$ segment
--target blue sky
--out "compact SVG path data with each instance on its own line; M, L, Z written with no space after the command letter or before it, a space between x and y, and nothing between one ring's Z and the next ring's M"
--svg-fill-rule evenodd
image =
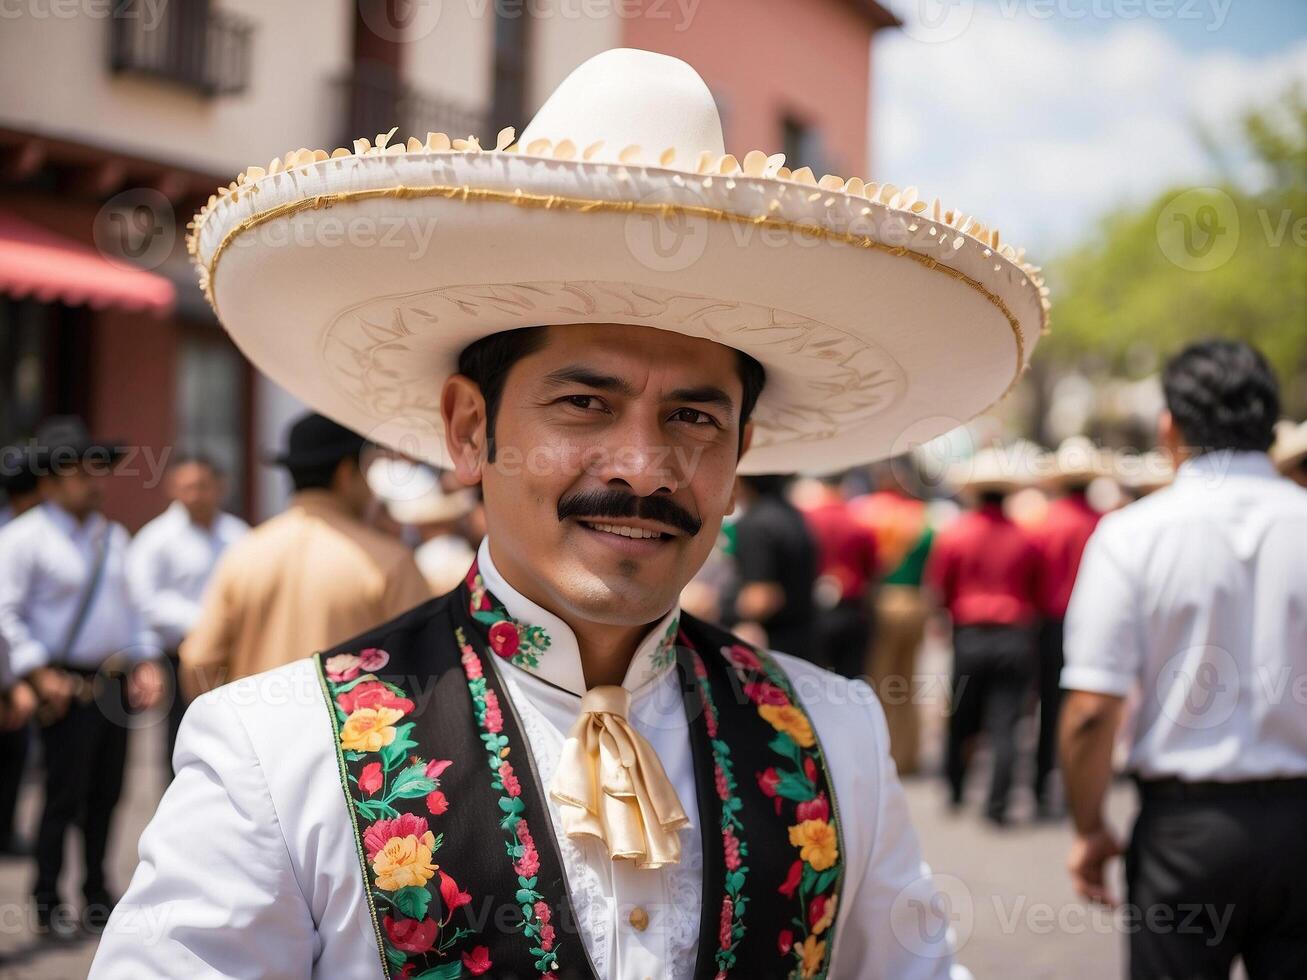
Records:
M906 23L903 30L882 32L873 51L872 177L900 185L916 184L924 194L1000 227L1006 240L1026 245L1038 260L1078 240L1101 213L1119 204L1148 199L1168 186L1200 186L1218 178L1218 169L1195 135L1199 125L1223 136L1222 147L1235 148L1234 126L1243 108L1263 102L1296 79L1307 85L1307 0L891 0L888 4ZM1230 153L1235 178L1254 185L1260 176L1250 162Z

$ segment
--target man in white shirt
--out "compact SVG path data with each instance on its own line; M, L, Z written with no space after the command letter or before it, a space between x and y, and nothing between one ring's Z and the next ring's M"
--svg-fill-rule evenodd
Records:
M1038 275L993 234L955 211L928 217L905 195L787 170L777 154L725 155L719 115L705 82L685 63L647 51L610 50L582 64L550 98L510 154L511 129L478 154L476 140L359 140L350 151L295 153L289 168L254 169L195 220L192 249L224 325L259 368L334 421L482 487L488 534L460 586L329 650L212 691L191 705L177 743L178 774L141 840L141 863L96 955L92 977L547 977L621 980L788 976L840 980L941 980L949 975L948 919L915 837L890 756L883 713L867 685L751 645L679 609L679 595L712 550L741 472L831 471L889 454L908 427L921 439L995 401L1021 369L1045 322ZM426 228L437 236L405 258L386 248L307 248L323 216ZM688 229L694 254L667 257L662 219L706 221ZM908 221L931 223L928 258L901 245Z
M106 845L121 788L128 730L125 708L148 708L157 699L161 680L154 641L130 595L125 570L128 536L125 528L101 515L102 482L122 455L118 447L92 442L80 420L56 417L38 431L30 461L45 502L14 520L3 532L4 560L0 562L0 632L14 674L25 679L37 693L46 771L45 799L36 844L37 877L33 888L38 926L47 932L55 922L66 832L74 821L82 828L84 845L83 918L91 928L101 925L114 903L105 878Z
M187 706L178 681L179 647L198 619L204 590L224 549L250 530L246 522L220 509L225 490L223 475L212 460L196 453L173 457L167 475L167 490L172 502L164 512L141 528L128 550L127 572L132 594L165 653L170 669L171 684L165 694L169 704L166 753L170 765L179 724Z
M1307 492L1279 475L1267 455L1279 402L1275 378L1261 355L1246 344L1214 341L1190 346L1170 361L1162 375L1167 407L1159 425L1160 442L1180 461L1174 484L1103 519L1087 545L1066 618L1065 705L1061 749L1077 839L1069 861L1076 889L1090 900L1112 902L1104 864L1121 850L1102 813L1114 736L1124 699L1136 685L1141 694L1128 765L1139 786L1141 806L1126 855L1130 973L1137 978L1225 977L1238 956L1251 977L1307 977L1307 653Z

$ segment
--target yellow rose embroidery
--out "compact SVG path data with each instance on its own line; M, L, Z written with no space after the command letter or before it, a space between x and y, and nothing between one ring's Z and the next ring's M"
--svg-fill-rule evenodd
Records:
M799 947L802 963L801 970L803 978L815 977L820 970L824 960L826 945L825 941L819 940L810 934Z
M807 863L816 871L824 871L833 866L838 859L837 835L834 826L827 820L804 820L788 829L789 839L792 845L800 848L800 858Z
M809 722L805 714L793 705L779 705L763 704L758 707L758 713L777 730L789 734L800 747L809 748L815 744L815 738Z
M386 707L377 708L359 708L349 715L341 731L341 744L344 749L362 752L376 752L393 741L396 734L393 724L404 716L404 712L398 709Z
M408 886L423 887L433 876L438 867L431 862L435 836L429 830L419 837L412 835L390 838L373 859L377 888L388 891L395 891Z

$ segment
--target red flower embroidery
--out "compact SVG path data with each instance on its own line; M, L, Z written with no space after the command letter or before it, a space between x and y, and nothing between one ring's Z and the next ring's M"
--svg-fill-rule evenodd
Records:
M534 844L532 836L525 821L519 821L516 828L520 844L523 848L523 854L513 865L515 873L522 877L530 878L535 876L539 869L538 853Z
M555 931L553 925L546 924L541 927L541 948L547 952L551 950L555 939Z
M491 626L488 633L489 643L494 653L502 658L509 659L518 651L520 643L520 637L517 626L512 621L504 620Z
M738 668L749 671L762 670L762 662L753 650L741 644L734 644L729 647L723 649L728 659Z
M432 815L442 815L448 810L449 806L448 800L443 792L439 790L435 790L427 794L426 799L426 804L429 811Z
M796 860L792 864L787 875L785 882L778 888L778 892L791 899L801 880L802 866L802 860Z
M812 756L805 756L803 764L805 774L810 782L817 782L818 771L816 763Z
M774 767L770 767L757 775L758 784L761 790L767 797L775 797L780 783L780 777L777 771Z
M716 792L721 800L726 801L730 794L726 774L719 765L716 765L714 771Z
M414 702L409 699L395 695L386 685L378 681L365 681L349 691L340 694L337 698L337 703L346 714L351 714L359 708L390 708L399 710L407 714L415 709Z
M383 780L382 772L380 763L374 762L365 766L358 778L358 784L361 791L368 795L373 795L381 788Z
M719 932L719 945L721 949L729 949L731 945L732 935L733 909L733 900L727 895L723 900Z
M426 819L412 814L402 814L396 819L381 819L370 825L364 833L363 841L368 859L372 860L376 855L392 837L405 837L410 836L421 837L430 830Z
M471 895L459 889L455 880L442 870L438 870L440 881L440 892L448 914L471 902Z
M462 954L462 962L465 968L473 975L481 975L487 972L493 964L490 958L488 947L484 946L477 946L473 950Z
M778 946L780 953L784 956L789 955L793 947L793 934L792 930L786 929L781 931L778 937Z
M498 774L504 787L505 792L511 797L515 797L520 796L521 790L520 783L517 779L510 764L506 761L499 766Z
M363 649L358 655L361 669L365 672L374 672L382 669L389 663L390 655L386 651L376 648Z
M503 724L502 715L496 693L492 690L487 690L485 694L486 709L485 714L485 727L491 734L499 734L502 730Z
M732 828L727 827L723 832L723 839L725 855L725 861L727 869L733 871L738 869L741 865L740 844Z
M761 705L765 704L779 706L789 705L788 695L776 685L766 681L745 683L744 690L745 694L754 704Z
M430 950L434 944L438 930L438 924L430 918L421 920L402 918L397 920L388 915L383 920L384 929L391 943L400 950L411 953L424 953Z
M825 821L829 819L830 811L829 801L823 791L814 800L797 803L796 812L797 821L816 820Z
M428 762L425 771L425 777L432 779L437 779L452 764L452 760L443 759L441 760L432 760Z
M809 928L814 929L817 924L822 918L826 910L829 899L826 895L817 895L810 902L808 908Z

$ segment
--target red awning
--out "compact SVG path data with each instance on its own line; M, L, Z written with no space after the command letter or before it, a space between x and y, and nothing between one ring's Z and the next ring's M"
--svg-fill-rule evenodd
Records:
M167 278L145 270L110 261L95 249L0 210L0 292L16 298L31 297L43 302L144 311L160 315L171 312L176 300L175 288Z

